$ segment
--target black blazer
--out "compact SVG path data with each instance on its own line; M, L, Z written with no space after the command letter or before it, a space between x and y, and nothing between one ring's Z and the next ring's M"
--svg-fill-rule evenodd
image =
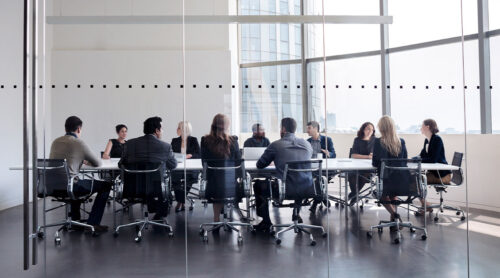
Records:
M445 157L445 153L444 144L442 139L439 135L433 134L430 140L426 139L425 138L423 150L419 153L423 163L437 163L448 164ZM439 172L440 177L444 177L452 172L448 170L443 170L445 171L430 171L437 176L437 172ZM429 144L427 151L426 149L426 145Z
M196 137L188 136L187 139L186 154L191 154L193 159L194 158L200 158L200 146ZM180 137L174 138L172 139L171 144L173 152L180 153L181 153L181 151L182 137L178 136Z
M232 140L232 143L230 147L230 156L226 158L220 156L215 154L211 151L211 149L206 140L205 135L201 140L201 159L223 159L236 160L241 159L241 153L239 149L238 138L237 136L231 136Z
M160 140L153 135L149 134L141 137L135 138L127 141L125 144L123 153L118 165L122 165L124 163L147 162L158 162L163 163L165 168L170 170L177 167L177 162L173 154L172 150L171 145L165 142Z
M401 142L401 148L400 153L396 156L393 155L388 152L385 147L383 147L381 143L380 138L376 138L374 143L373 150L372 165L377 168L377 169L380 174L381 160L381 159L402 158L407 158L408 156L406 147L404 139L400 138Z

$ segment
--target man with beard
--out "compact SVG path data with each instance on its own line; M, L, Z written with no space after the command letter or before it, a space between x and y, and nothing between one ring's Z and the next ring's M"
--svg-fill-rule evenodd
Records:
M250 147L267 147L271 144L270 143L269 139L265 137L265 130L261 123L257 123L252 126L253 137L249 138L244 142L244 146L245 148Z

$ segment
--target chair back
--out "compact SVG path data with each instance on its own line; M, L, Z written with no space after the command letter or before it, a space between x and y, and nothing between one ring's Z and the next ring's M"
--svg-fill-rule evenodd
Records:
M350 148L349 153L349 158L352 158L353 150L353 148Z
M136 162L134 163L125 163L121 165L121 176L120 174L121 181L117 186L117 199L124 199L140 201L144 201L151 196L159 196L156 194L162 194L166 198L169 192L168 187L169 186L168 177L165 172L165 167L163 167L163 163L157 162Z
M453 157L452 164L454 166L456 166L460 168L457 170L453 170L452 173L452 177L451 182L455 185L461 185L463 182L463 173L461 168L463 157L463 153L457 152L455 152Z
M208 159L203 161L203 169L201 175L202 186L200 184L200 193L202 197L210 201L228 202L230 201L237 200L249 194L249 186L248 179L243 159L236 160L220 159Z
M324 188L324 180L322 176L322 160L306 160L304 161L294 161L286 163L283 174L283 180L280 186L280 195L279 197L280 201L287 200L299 200L316 197L322 195Z
M378 199L384 196L393 196L408 197L407 202L418 197L425 197L425 188L423 185L421 171L421 158L410 159L394 158L392 159L381 159L381 169L379 175L379 181L377 191ZM409 162L413 165L408 165Z
M38 197L42 198L46 196L63 197L70 197L72 194L72 179L65 159L37 159L37 177L38 182L37 187L37 191Z

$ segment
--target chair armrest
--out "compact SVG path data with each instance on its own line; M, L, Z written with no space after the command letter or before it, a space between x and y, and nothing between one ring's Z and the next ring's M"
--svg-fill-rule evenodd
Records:
M279 202L281 203L285 200L286 192L286 183L281 180L282 179L277 179L278 185L279 198Z
M244 198L245 197L250 197L251 195L251 188L252 180L251 176L247 171L246 176L243 181Z
M168 199L170 191L170 172L167 171L163 177L162 179L161 186L161 191L163 198L164 202L165 201Z
M121 178L121 175L119 175L115 178L114 183L114 199L117 200L122 200L123 196L123 182Z

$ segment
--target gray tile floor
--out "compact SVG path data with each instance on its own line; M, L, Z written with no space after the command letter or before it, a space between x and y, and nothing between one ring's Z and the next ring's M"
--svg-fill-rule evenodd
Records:
M62 235L62 246L54 247L53 229L49 230L46 240L39 240L39 264L28 271L22 271L22 207L16 207L0 212L0 261L1 277L117 277L185 277L187 270L190 277L329 277L385 277L395 273L399 277L467 277L467 243L466 224L450 213L434 224L430 217L428 241L422 241L419 236L410 234L408 230L403 230L403 242L397 246L391 243L391 234L387 230L371 239L366 238L366 229L381 219L387 219L388 215L383 209L369 203L360 214L359 227L355 209L349 208L349 221L345 220L344 209L332 207L311 215L307 209L302 210L301 215L305 222L323 225L328 228L328 239L321 238L319 232L315 233L318 244L312 248L307 237L290 233L286 234L281 245L277 246L269 235L244 233L244 242L241 246L236 243L236 234L222 231L217 234L210 234L208 244L203 243L198 233L199 223L210 222L212 215L211 206L205 208L198 203L193 212L170 213L169 220L175 230L175 237L170 239L164 231L151 229L146 232L141 243L134 243L134 229L124 230L117 239L109 232L96 238L82 232L67 232ZM471 277L499 277L500 268L500 214L476 210L471 210L470 255ZM273 209L273 222L290 222L291 209ZM106 211L103 224L112 225L111 206ZM63 214L62 210L48 214L48 220L59 219ZM137 217L141 213L137 207L133 212ZM411 220L416 223L423 221L412 216ZM126 214L121 221L130 221Z

